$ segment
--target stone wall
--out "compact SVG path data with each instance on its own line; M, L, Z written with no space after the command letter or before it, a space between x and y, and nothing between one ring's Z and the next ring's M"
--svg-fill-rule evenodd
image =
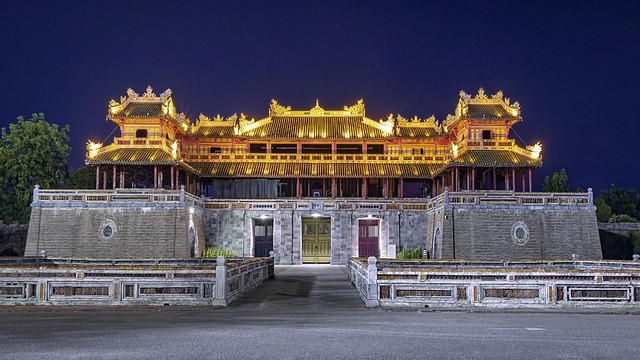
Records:
M484 260L570 259L575 255L580 259L589 260L602 259L602 255L594 206L581 207L554 205L538 206L516 205L444 205L434 210L433 217L437 211L442 216L442 253L436 256L441 258Z
M203 227L202 210L189 208L183 203L137 203L133 202L91 203L51 202L33 204L25 254L27 256L38 256L42 250L46 250L46 255L54 257L97 258L183 258L190 257L191 250L189 238L189 230L193 228L194 250L197 256L204 246L205 233Z
M28 224L10 224L10 225L0 222L0 256L22 256L24 253L28 229Z
M427 228L427 213L423 211L356 210L352 211L337 210L325 211L295 210L204 210L204 218L207 246L233 251L238 256L253 256L253 219L266 218L273 219L273 249L276 264L301 264L302 234L301 235L302 219L313 215L331 218L331 264L345 264L350 256L358 256L358 220L363 219L376 219L380 221L379 251L381 257L388 257L388 245L395 245L397 251L407 248L424 247Z

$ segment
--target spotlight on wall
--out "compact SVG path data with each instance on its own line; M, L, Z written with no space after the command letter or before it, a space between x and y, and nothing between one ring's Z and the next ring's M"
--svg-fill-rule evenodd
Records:
M189 209L189 213L192 214L194 214L195 210L193 207L190 207Z
M373 218L372 214L368 214L367 217L367 219L372 219Z
M321 217L322 215L318 213L312 213L311 216L315 218Z
M267 219L270 217L268 216L269 215L263 214L258 217L261 219Z

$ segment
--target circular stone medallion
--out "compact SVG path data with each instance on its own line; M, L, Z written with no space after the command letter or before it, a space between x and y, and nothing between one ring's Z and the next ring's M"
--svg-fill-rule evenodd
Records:
M108 219L104 221L103 222L99 231L100 236L105 240L109 240L113 238L117 232L117 226L113 220L109 219Z
M529 231L527 226L523 221L518 221L513 224L511 231L511 235L514 242L518 245L523 246L528 242L529 238Z

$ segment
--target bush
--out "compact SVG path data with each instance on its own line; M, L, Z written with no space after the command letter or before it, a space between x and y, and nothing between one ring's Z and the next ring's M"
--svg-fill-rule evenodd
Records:
M626 214L615 214L617 215L612 215L609 220L610 223L636 223L639 221L638 220Z
M401 260L422 259L422 248L416 248L412 249L407 249L403 250L397 254L396 259Z
M219 256L223 256L226 258L232 258L236 257L234 253L230 250L226 250L214 248L205 248L202 252L202 257L205 258L216 258Z

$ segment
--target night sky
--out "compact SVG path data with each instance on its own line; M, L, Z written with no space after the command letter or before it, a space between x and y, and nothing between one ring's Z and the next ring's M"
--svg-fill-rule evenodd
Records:
M105 120L109 100L125 95L129 86L141 94L149 84L157 94L171 87L177 108L195 122L199 114L228 116L242 112L257 119L267 116L270 98L299 110L313 107L317 98L324 109L339 109L364 97L369 118L380 119L391 113L425 118L434 114L439 121L454 112L460 89L472 95L482 86L490 95L501 89L508 98L521 104L523 121L514 127L519 146L543 143L544 166L535 172L534 187L541 191L544 176L566 168L571 188L594 188L597 193L613 182L619 187L640 189L637 141L640 99L640 5L637 1L433 2L310 1L122 2L46 2L4 1L0 15L0 128L16 120L16 116L43 112L49 122L71 125L71 170L83 165L86 140L105 141L116 125Z

